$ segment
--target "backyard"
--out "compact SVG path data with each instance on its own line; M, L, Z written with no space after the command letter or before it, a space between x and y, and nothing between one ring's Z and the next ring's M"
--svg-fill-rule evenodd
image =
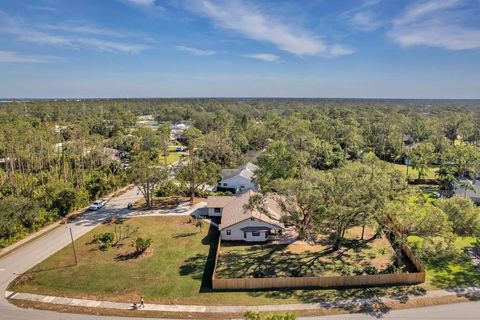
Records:
M366 228L364 240L361 240L361 228L357 227L347 230L340 250L332 250L326 237L319 238L314 245L301 241L296 241L290 244L259 244L255 245L242 243L222 243L220 250L216 272L217 278L237 278L286 277L351 275L358 274L388 273L392 272L391 267L395 253L388 240L383 236L375 236L375 228Z

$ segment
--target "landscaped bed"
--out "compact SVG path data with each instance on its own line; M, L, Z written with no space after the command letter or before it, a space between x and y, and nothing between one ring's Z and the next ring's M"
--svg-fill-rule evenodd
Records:
M332 276L386 273L391 273L397 270L391 266L395 258L395 253L391 245L384 235L375 236L375 228L367 228L363 240L361 240L361 228L348 229L341 247L337 250L333 250L326 237L318 238L314 245L301 241L297 241L288 245L278 244L251 244L222 242L219 253L216 271L216 278L248 278Z

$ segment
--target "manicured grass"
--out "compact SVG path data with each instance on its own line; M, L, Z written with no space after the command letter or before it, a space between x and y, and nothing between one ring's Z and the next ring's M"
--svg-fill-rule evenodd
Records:
M170 152L167 156L166 158L167 164L171 164L176 162L179 161L182 154L186 154L185 153L177 152ZM160 155L159 160L161 163L165 163L165 157Z
M407 174L407 165L401 164L391 164L394 168L402 173L410 179L417 179L418 177L418 170L417 170L411 167L413 166L408 166L408 177ZM422 178L427 179L435 179L437 178L436 173L437 170L438 172L438 167L430 167L425 173L427 174Z
M112 230L114 225L101 225L75 242L79 258L79 264L73 267L74 259L71 246L65 247L28 272L34 275L32 280L17 286L13 290L40 294L113 301L129 302L138 301L140 296L144 296L147 303L229 305L251 305L293 303L306 302L311 303L330 300L365 298L380 295L413 293L422 294L423 290L418 287L365 288L337 290L300 290L233 292L211 292L211 280L218 231L214 228L208 228L205 223L202 231L188 222L189 217L146 217L130 219L123 222L139 227L139 234L153 238L152 253L143 258L121 261L115 259L118 255L130 253L133 249L126 240L124 247L110 249L104 252L100 251L93 245L87 245L95 234Z
M455 242L456 253L453 257L434 259L430 260L425 266L427 273L425 287L431 289L444 289L453 287L472 286L480 286L480 268L475 267L467 253L465 252L465 248L472 247L476 240L474 237L458 237ZM417 237L409 237L408 241L415 242L421 247L422 239Z
M79 264L75 267L72 249L69 245L32 269L33 280L14 289L17 290L55 295L92 297L116 301L129 301L142 295L150 300L154 299L167 303L178 298L188 299L191 295L197 295L201 285L203 269L207 260L210 242L215 240L215 234L208 234L208 225L201 230L188 222L189 217L147 217L127 220L122 225L128 224L134 227L139 227L139 234L153 239L152 253L143 258L122 261L118 260L118 256L131 253L134 249L130 244L131 240L126 240L123 246L119 248L111 248L106 251L100 251L95 244L88 244L96 233L113 231L115 225L102 225L76 241L76 247L79 258Z
M374 229L367 230L365 240L360 240L360 228L351 228L346 234L344 242L339 250L333 250L325 238L315 245L311 245L301 241L297 241L289 245L277 244L262 244L256 245L241 243L222 243L217 268L217 277L222 278L267 277L329 276L362 274L365 266L372 266L381 271L385 270L393 261L395 253L386 237L374 238Z

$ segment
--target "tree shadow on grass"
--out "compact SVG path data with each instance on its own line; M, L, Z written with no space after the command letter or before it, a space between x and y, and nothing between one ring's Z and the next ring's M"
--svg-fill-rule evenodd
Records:
M124 254L119 254L114 257L115 261L125 261L134 259L138 258L141 254L140 252L135 251L133 252L132 252Z
M182 233L178 233L172 236L174 237L171 238L177 239L181 238L185 238L196 235L198 233L196 232L184 232Z
M460 251L453 256L441 257L428 261L426 267L433 275L431 281L436 287L446 289L455 292L460 296L462 296L472 300L480 300L480 292L476 290L471 291L471 287L480 287L480 268L474 266L470 257L466 251Z
M397 287L371 287L343 289L336 290L332 289L287 290L267 291L248 291L248 294L253 297L261 297L279 300L281 299L286 300L294 299L302 303L317 304L321 307L327 309L341 309L348 312L355 312L364 313L377 318L381 318L391 310L391 307L384 302L382 298L389 298L406 304L412 296L421 296L426 294L426 289L416 286L399 286Z
M207 235L200 242L205 245L209 245L209 250L208 255L202 254L197 254L189 258L180 266L179 273L180 275L185 276L190 275L194 279L201 280L201 284L199 292L212 292L212 283L211 281L215 264L215 260L218 242L219 233L217 227L210 224Z

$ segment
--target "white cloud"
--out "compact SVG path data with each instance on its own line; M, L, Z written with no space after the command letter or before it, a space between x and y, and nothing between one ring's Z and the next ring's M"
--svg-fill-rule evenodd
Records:
M409 7L402 17L394 21L395 24L404 24L415 21L419 18L424 16L430 14L437 12L441 10L454 7L460 3L460 0L432 0L428 1L420 2L415 2L414 5Z
M136 5L149 7L150 6L155 6L155 0L125 0L125 1L133 4Z
M418 46L422 46L437 47L449 50L462 50L480 48L480 29L469 26L468 19L475 19L479 12L462 10L461 6L463 2L459 0L429 0L414 4L407 8L405 12L398 19L394 20L392 29L388 32L388 36L394 41L403 47Z
M114 41L93 37L87 37L78 34L87 33L100 32L100 29L96 30L90 29L75 30L70 27L70 32L75 34L66 35L62 34L57 34L46 32L38 27L26 25L21 19L12 17L0 11L0 34L6 34L14 36L17 41L33 43L44 45L51 45L72 48L88 48L105 52L109 52L138 53L148 48L147 45L135 43ZM105 36L105 29L102 31Z
M386 23L379 18L375 11L376 11L376 7L382 0L366 0L364 1L360 1L359 5L351 9L340 14L339 18L345 21L356 30L365 32L374 31Z
M278 60L279 58L279 56L273 54L265 53L259 53L255 54L251 54L243 55L246 57L263 61L269 62L273 62Z
M283 50L299 56L310 55L319 55L328 52L328 46L321 39L300 27L296 27L287 25L270 16L265 15L257 8L252 5L248 5L240 1L223 1L214 3L208 0L189 1L188 8L193 11L209 18L220 28L233 31L247 38L259 41L271 43Z
M337 45L332 45L329 49L329 55L333 57L337 56L341 56L353 54L356 51L352 48L347 46L341 45L335 44Z
M375 30L381 26L382 22L377 19L371 12L361 11L360 12L356 12L351 18L351 24L357 29L361 31L371 31Z
M58 59L57 57L49 56L40 56L24 55L11 51L6 51L0 50L0 63L40 63L49 62L53 60Z
M163 11L164 9L165 8L158 4L159 1L153 0L121 0L132 5L137 6L137 7L146 9L151 10Z
M39 26L40 28L48 30L65 31L63 32L73 33L90 34L95 35L117 37L127 37L132 34L129 32L120 32L87 24L66 24L62 23L60 24L48 24Z
M177 50L189 53L195 56L209 56L214 55L218 52L211 50L204 50L190 47L186 46L176 46Z

